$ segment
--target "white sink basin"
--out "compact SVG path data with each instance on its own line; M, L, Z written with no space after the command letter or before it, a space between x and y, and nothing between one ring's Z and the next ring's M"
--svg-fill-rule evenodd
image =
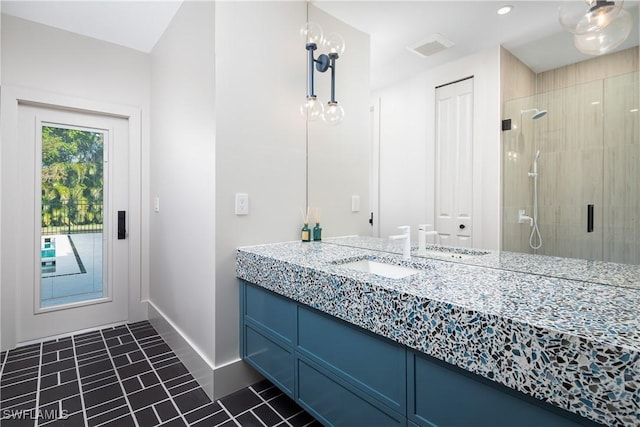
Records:
M421 271L412 268L365 259L366 260L362 260L346 263L340 266L350 269L369 273L392 279L398 279L410 276L418 273Z

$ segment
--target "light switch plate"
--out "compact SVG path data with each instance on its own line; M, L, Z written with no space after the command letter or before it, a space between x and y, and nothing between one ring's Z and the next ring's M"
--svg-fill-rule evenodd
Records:
M358 195L352 195L352 212L359 212L360 210L360 196Z
M154 206L153 208L155 213L159 213L160 211L160 203L159 198L157 195L154 199Z
M247 193L235 193L235 215L249 215L249 197Z

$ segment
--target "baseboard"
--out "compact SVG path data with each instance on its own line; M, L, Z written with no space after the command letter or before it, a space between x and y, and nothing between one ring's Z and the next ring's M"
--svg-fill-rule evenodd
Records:
M214 366L184 335L150 300L148 311L150 322L189 371L211 399L214 399Z
M216 367L214 374L214 399L218 399L255 383L265 378L253 368L241 359L237 359L222 366Z
M264 379L257 371L241 359L234 360L221 366L214 366L166 316L149 300L148 307L149 321L174 352L212 400L216 400Z

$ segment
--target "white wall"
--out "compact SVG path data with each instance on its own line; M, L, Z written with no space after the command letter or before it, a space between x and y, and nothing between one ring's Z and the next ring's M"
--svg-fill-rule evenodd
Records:
M380 140L379 185L379 216L380 236L384 237L400 233L396 226L411 225L414 241L417 237L417 224L434 224L433 202L434 198L434 143L429 131L432 127L428 125L428 104L434 102L434 90L430 87L427 79L421 76L404 81L375 94L373 105L379 105L379 136Z
M368 35L359 31L310 4L309 9L309 20L322 26L325 36L334 32L340 34L345 40L346 50L336 62L335 96L337 101L345 109L345 117L342 123L335 126L328 126L320 120L310 122L308 129L308 198L310 207L319 207L323 237L358 234L363 235L370 234L369 213L370 119L369 107L370 85L369 80L370 58L370 41ZM315 93L320 101L326 105L330 98L331 69L323 73L315 71ZM352 212L352 199L354 195L360 197L360 212ZM326 51L320 46L315 53L316 58Z
M159 198L160 211L151 213L150 224L150 302L164 318L200 355L209 366L208 379L199 378L210 392L215 354L214 290L215 286L215 182L214 29L215 11L213 2L189 2L183 3L170 25L151 53L151 110L150 197L144 201L151 209L155 197Z
M474 111L473 210L474 247L496 249L500 248L501 164L500 133L500 50L496 47L460 59L429 70L407 80L379 90L372 95L373 103L381 100L380 134L380 235L385 236L397 233L396 225L411 224L414 231L419 223L433 223L434 217L435 87L472 76L474 77Z
M216 149L215 177L216 187L215 356L216 366L220 367L237 361L239 357L238 283L235 274L235 249L240 246L298 239L301 226L299 209L305 205L305 159L305 121L297 109L305 95L306 50L299 36L299 29L306 20L306 2L216 2ZM238 192L249 193L249 216L234 215L234 195Z
M148 147L149 135L149 58L146 54L126 48L2 14L1 74L3 87L18 86L108 104L134 106L142 111L142 159ZM12 289L16 282L15 255L12 248L20 238L11 232L20 219L7 201L10 197L11 185L21 179L22 171L15 167L13 156L15 150L10 141L2 139L2 196L3 200L2 225L2 303L3 349L16 339L11 330L15 323L14 312L15 295ZM143 161L141 165L143 180L141 184L143 196L147 190L146 165ZM141 292L144 299L147 291L143 272L137 272L143 275ZM142 238L144 243L146 236L144 228ZM137 270L140 266L131 266Z

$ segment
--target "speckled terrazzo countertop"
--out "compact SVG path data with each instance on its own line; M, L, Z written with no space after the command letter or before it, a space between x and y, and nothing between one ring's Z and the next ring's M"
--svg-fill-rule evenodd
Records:
M248 281L425 353L580 415L610 426L638 426L640 421L640 291L634 288L613 286L418 257L406 262L397 254L357 247L317 242L291 242L240 248L237 252L237 277ZM369 258L412 267L422 272L402 279L390 279L345 268L343 262Z

